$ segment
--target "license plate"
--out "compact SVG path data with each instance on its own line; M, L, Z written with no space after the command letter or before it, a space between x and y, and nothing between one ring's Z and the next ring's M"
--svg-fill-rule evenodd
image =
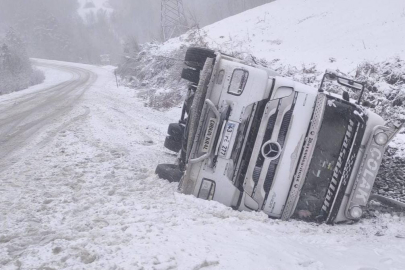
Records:
M219 150L219 156L222 157L227 158L227 154L229 149L232 137L236 125L237 124L228 122L225 127L224 135L222 141L221 146Z
M206 153L209 151L211 143L213 136L214 129L216 125L216 121L217 122L215 118L210 118L207 129L205 135L201 151L205 153Z

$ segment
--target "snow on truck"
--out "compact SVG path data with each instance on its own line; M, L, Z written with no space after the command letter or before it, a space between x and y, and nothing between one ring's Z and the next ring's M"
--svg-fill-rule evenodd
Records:
M308 86L280 76L276 72L257 65L246 65L241 61L219 52L201 48L188 48L182 78L191 81L179 123L170 124L164 147L178 153L177 164L159 164L155 171L161 178L179 182L179 191L206 200L214 200L238 210L262 211L270 217L283 219L298 218L319 222L334 223L360 219L367 204L387 145L403 126L398 123L386 124L383 119L360 104L365 84L326 71L319 89ZM328 89L338 86L344 88L343 95L331 94ZM359 95L356 101L350 98L349 92Z

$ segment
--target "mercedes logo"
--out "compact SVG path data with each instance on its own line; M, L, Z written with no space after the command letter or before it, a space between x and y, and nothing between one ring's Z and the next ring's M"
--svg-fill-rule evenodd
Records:
M272 160L276 159L280 156L281 152L281 148L280 144L276 142L269 141L265 143L262 148L262 155L267 158Z

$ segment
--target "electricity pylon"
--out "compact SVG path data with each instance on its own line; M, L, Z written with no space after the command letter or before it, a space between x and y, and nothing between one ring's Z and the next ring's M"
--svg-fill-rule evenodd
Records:
M187 21L185 14L182 0L161 0L161 23L162 33L164 41L166 41L171 38L178 36L184 33L189 29Z

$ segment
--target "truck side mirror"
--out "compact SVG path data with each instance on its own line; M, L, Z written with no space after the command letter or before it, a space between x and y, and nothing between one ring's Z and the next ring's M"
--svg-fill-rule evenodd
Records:
M342 85L356 90L361 91L363 88L364 87L362 83L358 82L345 78L340 77L337 79L338 83Z
M321 84L318 91L321 92L327 91L324 86L328 86L325 81L334 81L336 82L331 84L338 84L340 85L360 92L357 102L357 104L360 104L364 91L365 87L365 83L357 81L355 81L351 79L343 77L332 71L327 70L324 75L322 79ZM347 98L347 95L349 95L347 91L343 91L343 99L349 102L350 98Z

